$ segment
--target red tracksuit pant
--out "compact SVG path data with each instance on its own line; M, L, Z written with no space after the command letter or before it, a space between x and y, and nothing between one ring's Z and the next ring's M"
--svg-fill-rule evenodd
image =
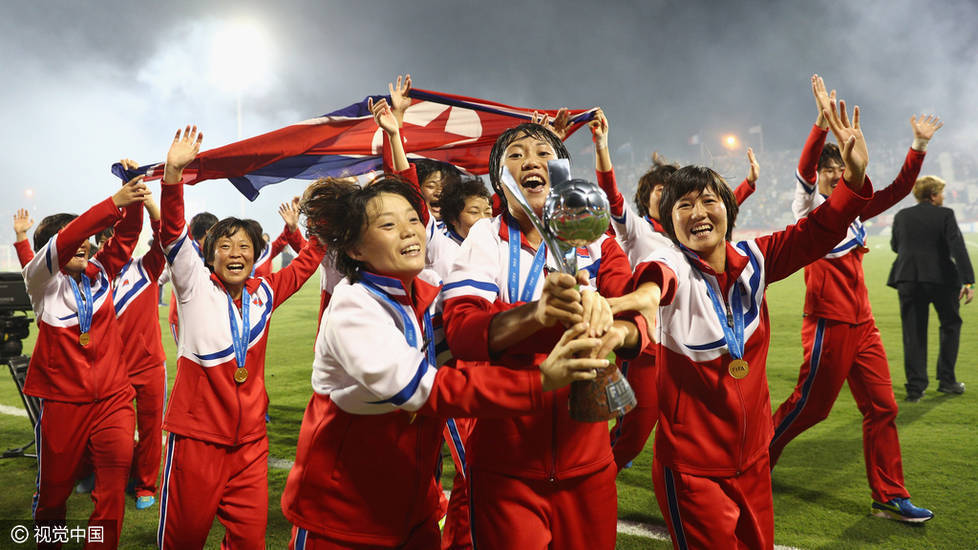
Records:
M611 431L611 444L618 472L638 456L644 448L657 421L659 412L658 403L657 373L653 357L643 355L638 358L623 365L623 371L636 396L637 404L634 409L618 419Z
M157 489L162 453L162 426L166 389L166 371L165 362L130 374L130 382L136 393L136 421L139 440L135 447L130 475L130 478L135 480L135 492L137 497L154 495Z
M542 550L551 548L565 550L609 550L614 549L617 531L617 492L615 481L617 470L612 461L605 468L586 475L554 481L516 478L493 472L481 471L472 472L468 479L473 543L480 550Z
M865 466L873 500L881 502L910 496L905 489L900 446L895 421L898 412L887 360L878 329L872 321L854 325L815 317L806 317L803 322L802 337L805 352L797 385L793 393L776 411L773 418L775 433L770 446L771 466L775 465L784 448L793 438L827 417L843 385L847 381L863 418L863 445Z
M653 459L653 480L656 497L667 523L675 550L728 548L749 550L774 549L774 522L772 489L769 463L766 455L736 477L703 477L675 471L662 465L657 458Z
M238 550L245 549L264 550L268 505L268 483L267 479L268 443L267 437L237 446L226 446L172 434L168 436L160 500L160 517L157 538L158 547L162 549L187 550L203 548L216 515L227 530L220 548Z
M87 403L70 403L47 400L42 400L40 420L35 427L36 447L38 451L38 488L34 496L33 515L37 524L56 524L64 521L66 516L66 502L83 470L94 467L95 485L91 495L95 507L89 518L89 525L103 525L104 544L86 543L85 548L117 548L125 510L125 490L133 449L134 415L132 404L133 391L128 387L103 400ZM61 548L59 543L48 548Z

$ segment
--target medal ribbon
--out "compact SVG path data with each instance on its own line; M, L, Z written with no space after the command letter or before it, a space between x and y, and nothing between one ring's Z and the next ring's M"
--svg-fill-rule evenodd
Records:
M405 307L395 300L382 290L366 280L359 281L369 291L391 306L400 314L404 328L405 339L409 345L422 351L425 355L430 366L437 367L436 363L435 346L433 335L433 329L430 310L426 310L423 316L423 340L419 344L410 314Z
M229 293L227 294L230 325L233 347L237 363L239 368L245 368L248 345L250 338L249 308L250 304L250 296L246 288L242 288L242 304L241 311L242 325L239 332L237 320L237 313L234 308L233 301Z
M536 252L533 259L522 294L519 293L519 272L521 245L521 236L516 221L508 217L507 222L509 233L509 281L508 290L510 303L527 302L531 301L546 260L547 252L546 244L542 242Z
M744 317L739 284L736 280L733 285L733 296L730 308L732 313L732 323L729 322L724 306L711 282L704 277L710 298L721 325L729 353L734 359L742 359L744 349Z
M76 303L78 316L80 333L84 334L90 332L93 315L93 296L91 288L91 282L86 274L82 273L80 277L82 283L80 291L78 283L71 276L67 277L73 292Z

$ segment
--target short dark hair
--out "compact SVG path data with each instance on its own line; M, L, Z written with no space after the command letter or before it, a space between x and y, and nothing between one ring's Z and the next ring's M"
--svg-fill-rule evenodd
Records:
M36 253L38 251L49 242L51 238L78 216L74 214L66 213L51 214L42 219L35 231L33 237L33 246Z
M418 159L412 161L415 165L419 184L423 184L426 179L433 174L440 173L442 177L442 183L443 185L460 180L462 175L460 170L454 165L430 159Z
M192 239L199 241L207 235L208 230L218 222L218 218L213 214L209 212L201 212L192 217L189 226L189 232Z
M839 147L833 143L826 143L823 148L820 155L817 167L818 171L827 166L830 162L844 167L844 164Z
M664 188L660 201L660 220L666 232L673 241L678 243L672 219L672 211L676 203L687 194L693 192L702 192L707 189L712 191L723 201L727 215L727 226L725 238L730 242L739 207L735 195L726 182L716 171L704 166L689 165L678 169L668 180Z
M228 217L216 223L207 231L203 246L203 252L205 264L212 269L216 246L219 239L232 236L240 230L244 230L252 244L254 252L254 260L256 260L267 245L262 237L263 229L257 221L249 219L241 219L234 217Z
M334 264L337 270L352 281L357 281L363 264L349 256L350 250L354 248L363 234L368 222L366 209L369 201L382 193L391 193L403 196L421 217L425 208L423 198L414 186L397 176L385 174L362 187L356 184L331 178L323 178L314 182L306 192L306 196L300 208L305 218L308 233L315 236L327 249L327 254Z
M679 165L675 163L667 163L659 157L654 157L653 163L647 172L640 177L634 199L639 216L649 216L648 204L649 197L656 186L663 185L674 172L679 169Z
M465 210L465 203L468 198L475 196L482 197L489 201L490 194L483 181L479 178L466 178L446 185L443 189L439 202L441 210L442 221L452 229L457 232L456 224L460 215Z
M503 210L507 209L507 203L501 181L502 165L502 158L507 147L515 141L528 137L533 137L546 141L554 148L557 158L570 158L567 148L557 135L544 126L534 123L522 123L502 133L495 142L490 153L489 164L489 175L491 184L494 191L499 197Z
M109 226L104 229L96 234L95 237L96 245L103 240L107 240L114 236L114 226Z

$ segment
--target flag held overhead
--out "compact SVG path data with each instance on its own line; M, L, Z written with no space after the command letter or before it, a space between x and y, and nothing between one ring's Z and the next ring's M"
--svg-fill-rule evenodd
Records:
M371 96L342 109L270 132L203 152L184 170L183 183L192 184L206 180L227 178L248 200L255 200L261 188L290 179L312 180L321 177L355 176L382 169L382 135L367 107L368 99L378 100L387 96ZM409 157L433 159L453 164L473 174L486 174L489 153L498 136L506 130L530 119L534 111L556 116L557 109L525 109L485 100L412 88L409 93L412 103L405 112L402 133ZM145 174L147 180L161 179L163 172L163 163L145 165L128 172L118 163L112 166L112 172L125 181L136 175ZM570 110L569 136L593 117L596 108Z

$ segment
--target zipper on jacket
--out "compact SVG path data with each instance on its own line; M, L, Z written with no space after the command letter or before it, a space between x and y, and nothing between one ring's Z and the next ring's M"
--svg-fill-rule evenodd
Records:
M742 410L741 425L741 442L738 450L737 469L737 475L741 475L741 467L743 463L743 452L746 445L747 421L747 412L742 389L740 385L740 380L735 379L734 383L735 383Z

